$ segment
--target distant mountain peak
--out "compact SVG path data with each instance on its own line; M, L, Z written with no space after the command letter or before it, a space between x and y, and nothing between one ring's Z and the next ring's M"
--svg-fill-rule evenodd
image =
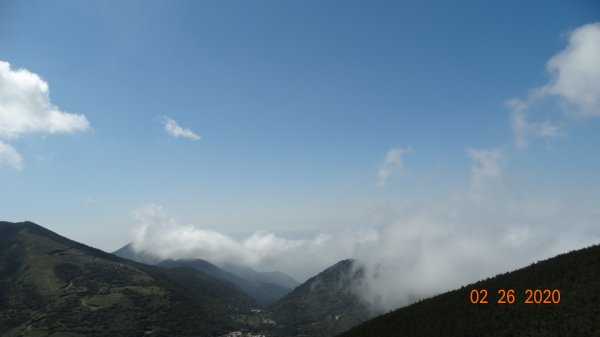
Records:
M356 295L355 286L364 278L364 270L355 259L345 259L329 267L299 286L291 293L275 303L270 309L275 320L279 325L280 333L287 336L308 335L331 335L341 332L366 320L372 315L367 305Z
M249 267L230 263L216 265L207 260L191 258L174 260L170 259L164 260L152 254L151 252L134 250L132 242L112 253L123 258L146 264L169 268L184 267L188 267L211 275L232 283L260 303L265 304L270 304L284 296L299 284L298 282L288 275L280 271L266 272L259 272Z
M150 265L154 265L162 261L160 258L144 251L139 251L134 248L133 243L129 243L117 250L112 253L113 254L123 258Z
M290 276L280 271L257 271L247 266L228 262L219 264L219 267L239 277L256 282L260 282L271 283L286 288L292 289L298 286L300 283Z

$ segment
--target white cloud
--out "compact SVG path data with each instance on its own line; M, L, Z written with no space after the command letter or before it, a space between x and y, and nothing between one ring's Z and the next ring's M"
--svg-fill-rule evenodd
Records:
M5 165L13 168L19 170L23 169L22 159L18 152L10 145L0 141L0 165Z
M368 231L361 231L342 233L338 238L326 233L321 233L310 239L286 239L264 231L256 231L245 239L239 240L213 230L204 229L191 225L183 225L168 216L162 207L157 205L147 205L139 208L131 213L137 224L133 232L133 245L134 249L151 253L161 258L202 258L218 264L227 262L231 262L251 266L263 270L282 270L290 273L297 277L304 278L312 275L316 270L323 269L339 261L342 256L352 256L355 246L361 242L368 242L373 240L373 234Z
M187 256L194 255L201 257L211 256L217 261L240 258L241 253L234 240L224 235L214 231L199 229L195 227L187 225L180 225L175 220L168 218L166 213L161 206L151 204L142 207L132 212L132 216L141 225L134 231L134 248L146 250L154 253L160 257L167 258L182 258Z
M399 172L404 172L404 162L403 158L405 154L413 152L412 148L407 147L405 148L392 148L387 152L386 157L383 163L379 169L377 173L378 179L378 185L382 186L386 184L387 180L392 173L396 171Z
M468 149L467 154L471 161L471 166L470 179L472 188L479 190L485 187L488 181L491 179L500 177L502 171L503 157L503 152L499 149Z
M600 116L600 23L591 23L578 28L570 33L567 47L549 60L546 67L551 79L547 84L533 89L526 99L511 99L507 104L511 111L510 120L515 137L515 148L520 149L526 148L531 138L549 139L558 137L562 134L569 119L574 117L587 118ZM563 111L562 116L553 116L544 103L554 105L553 99L557 99L561 103L558 108Z
M507 102L507 106L511 109L510 122L512 128L515 135L514 143L516 148L520 150L524 149L528 146L529 138L533 137L546 139L550 139L558 137L561 134L564 127L559 122L546 120L539 122L530 121L528 118L529 113L528 110L529 108L528 103L518 99L512 99Z
M600 22L585 25L573 31L570 35L567 48L550 59L547 64L547 70L553 77L551 82L542 89L546 93L559 96L575 107L574 112L584 117L595 117L600 116Z
M202 138L190 129L181 127L176 121L168 117L164 116L162 120L164 125L165 130L170 136L175 137L181 137L193 140L199 140Z
M84 115L79 115L62 112L50 102L48 85L40 76L25 69L11 69L9 62L0 61L0 138L10 139L33 133L47 133L52 134L77 132L87 130L90 126L88 121ZM0 162L19 170L23 168L22 159L18 152L11 145L0 142Z
M58 107L51 104L49 96L48 84L36 74L24 69L11 69L9 62L0 61L0 137L12 138L29 133L68 133L87 130L89 126L89 122L84 115L71 114L60 111Z

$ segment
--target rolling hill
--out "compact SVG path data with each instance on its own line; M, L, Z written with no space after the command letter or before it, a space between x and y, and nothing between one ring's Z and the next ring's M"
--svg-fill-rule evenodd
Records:
M70 240L30 222L16 223L0 222L0 335L5 336L218 336L242 326L233 318L237 315L249 313L256 304L252 299L232 284L202 272L188 268L165 269L141 264L121 258Z
M569 252L524 268L475 283L413 304L375 318L339 335L339 337L377 337L400 336L406 337L451 336L463 337L510 336L550 337L555 336L600 336L600 246L594 246L580 250ZM487 304L479 303L484 296L483 290L487 291ZM505 291L503 304L498 303L503 293L501 289ZM509 295L509 290L514 290L514 298ZM471 303L471 294L476 304ZM524 303L529 299L533 303L529 304Z

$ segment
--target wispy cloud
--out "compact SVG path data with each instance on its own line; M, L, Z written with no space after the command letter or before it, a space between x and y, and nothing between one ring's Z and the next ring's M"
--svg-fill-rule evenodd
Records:
M166 116L165 115L162 119L164 126L165 131L172 137L179 138L177 137L186 138L192 140L200 140L201 136L192 131L191 129L182 127L174 120Z
M21 170L23 167L22 159L18 152L10 145L0 141L0 165L3 165L11 167L17 170Z
M467 154L471 161L470 177L471 187L476 190L481 190L486 186L489 180L500 177L502 170L503 158L504 160L503 152L499 149L468 149Z
M523 149L527 147L530 139L535 138L549 139L556 138L564 132L569 119L576 118L587 118L600 116L600 23L591 23L576 29L569 34L568 44L566 48L551 58L547 63L546 68L551 77L548 83L540 87L532 89L529 95L525 98L515 98L508 101L507 105L511 111L510 121L515 137L514 142L516 149ZM562 115L554 116L548 111L544 111L543 103L553 99L559 99Z
M394 172L398 172L402 173L404 170L404 155L413 152L413 149L409 147L403 148L392 148L387 152L386 157L381 166L377 172L379 186L384 186L389 178Z
M557 138L561 133L564 128L564 122L545 120L546 121L537 122L531 121L529 116L530 114L529 110L531 103L518 99L512 99L507 102L507 106L511 109L510 120L510 124L514 133L514 144L517 149L522 150L528 147L530 137L548 139Z
M49 96L49 86L40 76L25 69L12 69L8 62L0 61L0 138L13 139L27 134L42 133L53 134L78 132L88 130L90 126L89 122L84 115L71 114L62 111L51 103ZM22 158L15 149L7 143L2 143L2 152L3 162L17 169L22 169Z

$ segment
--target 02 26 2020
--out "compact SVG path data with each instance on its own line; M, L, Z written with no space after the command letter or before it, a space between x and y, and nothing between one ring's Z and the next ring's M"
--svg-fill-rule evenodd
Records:
M523 301L524 304L559 304L561 299L561 292L557 289L526 289L519 298L514 289L500 289L496 291L497 296L495 298L497 304L513 304L517 301ZM469 301L473 304L489 304L492 300L487 289L472 289L469 294Z

